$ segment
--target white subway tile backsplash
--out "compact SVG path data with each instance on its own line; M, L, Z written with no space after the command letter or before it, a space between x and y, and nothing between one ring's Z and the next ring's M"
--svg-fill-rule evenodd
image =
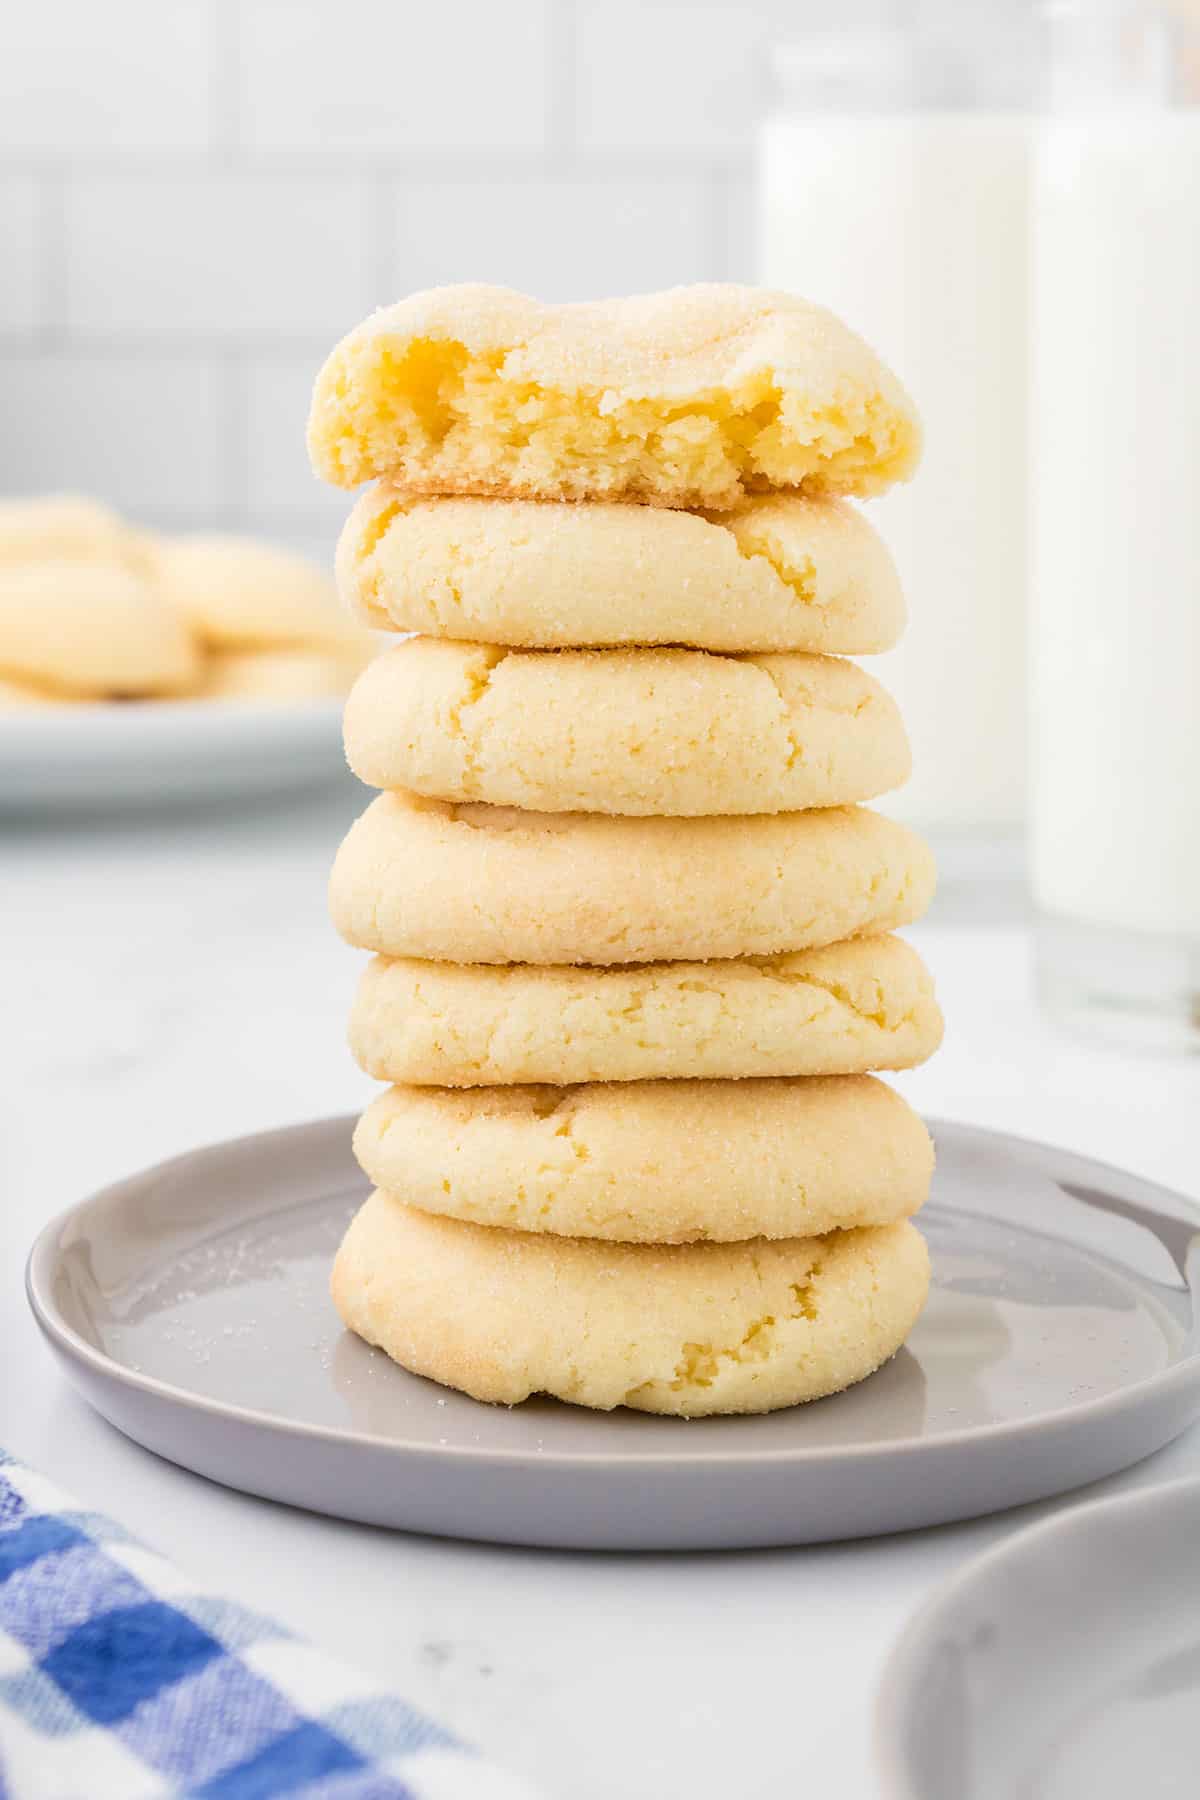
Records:
M746 149L761 106L767 47L776 29L775 9L746 0L741 4L664 4L662 0L579 0L575 38L579 146L587 150L721 153Z
M34 330L40 322L44 263L46 252L43 200L38 180L32 176L0 176L0 245L4 246L0 266L0 332L26 333Z
M367 194L353 177L298 178L185 171L175 174L83 176L70 185L66 198L67 325L84 332L322 335L340 332L371 306Z
M40 0L0 3L0 407L21 426L0 439L0 488L87 487L159 525L254 529L331 546L350 502L310 476L303 440L311 378L332 343L376 305L418 287L467 278L507 283L551 299L573 299L751 274L749 131L762 106L765 45L828 0L463 0L453 7L407 6L400 0Z
M393 284L396 292L458 280L481 280L506 284L552 300L591 298L713 277L714 272L711 211L705 183L685 178L629 178L618 179L432 181L404 186L396 200Z
M185 359L134 352L127 355L0 355L0 415L19 427L0 433L0 491L25 492L68 489L94 493L137 514L140 508L159 509L199 519L219 513L227 503L221 369L207 358Z
M243 387L241 410L245 434L244 457L246 505L251 515L294 519L296 528L315 534L327 530L334 538L353 501L349 495L318 480L309 464L305 441L305 430L314 379L328 346L314 347L310 354L281 358L256 357L248 359L241 372Z
M479 0L471 5L416 6L367 0L242 0L240 7L239 109L244 144L258 151L309 151L325 155L423 150L537 150L544 142L546 109L546 7L563 0Z
M66 154L74 152L203 150L210 142L215 58L212 5L206 0L19 0L0 9L0 151Z

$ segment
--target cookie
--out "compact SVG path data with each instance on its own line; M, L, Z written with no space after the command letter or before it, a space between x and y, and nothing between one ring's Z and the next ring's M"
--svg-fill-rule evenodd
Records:
M144 559L139 539L111 509L99 502L77 495L50 495L0 499L0 567L19 562L83 560L110 561L137 567Z
M489 1229L425 1213L375 1192L352 1221L336 1259L330 1288L344 1324L409 1370L487 1402L514 1404L540 1392L603 1411L621 1405L642 1411L685 1416L767 1412L838 1391L870 1375L900 1348L922 1309L930 1283L928 1255L920 1234L908 1222L812 1238L676 1246L624 1245Z
M60 706L82 704L87 697L26 680L0 675L0 711L56 708Z
M791 294L729 285L701 285L617 300L547 306L506 288L467 284L420 292L374 313L336 347L317 378L307 434L315 472L343 488L386 475L416 493L467 493L550 500L627 499L673 507L729 507L750 490L803 488L812 494L869 495L911 476L919 457L920 433L913 405L897 380L869 348L831 313Z
M620 503L559 503L406 496L384 482L358 497L338 544L337 569L342 598L376 628L530 648L684 645L720 651L878 652L891 648L901 636L906 611L895 566L885 545L859 512L846 504L788 495L755 495L726 513L699 514Z
M369 646L365 655L356 648L341 652L331 649L286 648L274 650L217 652L208 657L198 691L198 698L255 702L280 702L337 697L345 694L371 654Z
M355 1136L355 1154L371 1182L420 1208L483 1225L627 1242L674 1243L810 1236L841 1228L890 1223L915 1213L927 1198L933 1165L933 1148L923 1123L897 1092L867 1074L782 1080L668 1081L458 1089L395 1086L377 1097L360 1120Z
M768 813L866 800L903 784L912 769L908 741L897 707L882 687L856 665L839 658L793 655L738 658L688 650L521 651L417 637L405 641L376 660L354 687L345 714L345 749L351 767L365 783L458 802L474 800L538 811L581 811L652 816Z
M182 692L194 684L200 673L200 655L186 626L143 577L117 563L74 560L45 560L0 566L0 674L18 681L96 697L149 695Z
M314 646L370 645L368 634L341 608L332 578L304 558L282 549L247 538L201 535L159 540L155 550L154 571L163 593L205 645L220 650Z
M612 964L772 955L888 930L919 918L933 895L934 863L928 847L907 827L866 809L851 807L743 818L624 818L594 814L546 814L424 800L399 792L380 795L352 827L335 859L329 897L334 924L351 944L388 955L470 963Z
M350 1019L349 1044L364 1072L383 1081L458 1088L519 1083L562 1083L843 1074L912 1068L934 1052L942 1038L942 1021L930 978L916 952L900 938L878 935L776 957L722 961L657 963L609 968L464 965L377 957L363 971Z

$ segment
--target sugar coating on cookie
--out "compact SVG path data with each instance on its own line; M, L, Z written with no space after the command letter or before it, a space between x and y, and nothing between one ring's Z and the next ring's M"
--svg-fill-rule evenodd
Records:
M44 560L0 566L0 675L77 695L122 697L183 692L195 683L200 671L200 657L187 626L140 574L115 562Z
M600 965L777 954L889 930L919 918L933 895L935 868L929 848L905 826L859 806L742 818L626 818L593 814L540 814L472 804L458 806L397 792L380 795L352 827L336 857L329 888L332 918L347 942L387 955L459 962Z
M372 654L369 645L364 651L354 647L343 651L307 647L214 652L207 658L196 696L206 699L258 702L284 702L335 697L345 694Z
M142 560L141 540L110 507L84 496L65 494L0 499L0 567L15 563L48 560L58 562L76 560L112 561L137 566Z
M907 737L895 702L873 678L845 659L792 654L738 658L684 649L524 651L414 637L386 652L361 676L346 706L345 745L349 765L365 783L458 802L474 800L538 811L589 811L634 815L713 815L788 811L871 799L904 783L912 767Z
M545 305L506 288L467 284L422 291L373 314L337 345L317 378L307 434L315 472L342 488L386 476L414 492L479 494L553 500L629 499L675 507L728 507L755 489L802 489L814 495L869 495L911 476L919 457L920 431L913 406L900 384L874 353L830 312L790 294L730 285L702 285L609 301Z
M944 1029L931 979L915 949L887 934L784 955L719 961L655 963L608 968L470 965L375 957L362 972L350 1019L349 1046L364 1071L380 1081L459 1088L518 1083L559 1083L843 1074L913 1068L936 1050Z
M679 1243L820 1235L834 1229L889 1223L915 1213L927 1198L933 1167L933 1147L922 1121L893 1089L868 1075L741 1081L684 1080L460 1089L396 1086L376 1097L355 1132L355 1153L372 1183L421 1208L487 1226L638 1243Z
M154 548L154 574L164 595L205 645L221 650L297 646L341 646L351 643L371 644L368 633L340 606L332 577L301 556L269 544L238 536L197 535L159 540Z
M376 628L530 648L685 645L720 651L805 651L854 654L888 650L904 629L905 606L895 565L883 541L859 511L844 503L789 494L752 496L729 512L702 514L616 502L574 503L415 497L383 482L359 496L338 543L337 572L342 598Z
M811 1238L729 1244L627 1245L494 1230L422 1212L376 1192L353 1219L336 1258L330 1287L344 1324L409 1370L487 1402L513 1405L539 1393L603 1411L618 1407L682 1416L767 1412L840 1391L874 1372L902 1347L929 1292L929 1256L919 1232L908 1222Z

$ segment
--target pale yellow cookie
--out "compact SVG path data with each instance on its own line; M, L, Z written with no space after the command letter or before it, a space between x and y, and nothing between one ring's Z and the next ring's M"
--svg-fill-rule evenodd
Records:
M336 347L317 378L307 436L315 471L343 488L385 475L414 491L564 500L631 499L677 507L729 507L750 490L804 488L812 494L868 495L910 477L919 457L920 431L911 400L879 358L833 314L792 294L728 285L701 285L617 300L547 305L505 288L468 284L419 292L370 316Z
M843 1074L912 1068L937 1050L944 1027L931 980L918 954L900 938L878 935L780 956L719 961L656 963L611 968L468 965L376 957L363 972L351 1015L348 1041L366 1073L384 1081L459 1088L518 1083L562 1083Z
M201 658L188 628L143 577L115 562L43 561L0 566L0 673L10 678L97 697L150 695L185 691L198 677Z
M56 689L44 684L0 675L0 710L37 710L54 709L64 705L72 706L84 703L90 696L71 693L63 689Z
M904 629L905 607L894 563L882 540L859 512L844 503L789 494L750 496L729 512L703 514L619 503L559 503L413 497L383 482L358 498L338 543L337 570L342 596L374 627L531 648L685 645L721 651L797 650L830 653L867 653L891 649Z
M155 550L155 573L164 595L206 645L219 650L369 644L368 634L341 608L332 578L302 556L252 538L204 535L160 539Z
M867 800L903 784L911 771L911 757L900 713L882 686L845 659L797 655L738 658L682 649L536 652L413 637L385 653L361 676L346 706L345 747L350 766L366 784L455 801L474 800L538 811L589 811L629 815L678 816L769 813Z
M352 827L335 860L329 896L334 923L349 943L388 955L460 962L613 964L777 954L885 931L920 917L933 894L935 865L927 845L907 828L866 809L852 807L742 818L624 818L594 814L540 814L470 804L459 806L395 793L380 795Z
M375 1192L353 1220L336 1258L331 1284L334 1303L347 1326L409 1370L488 1402L514 1404L540 1392L603 1411L622 1405L642 1411L688 1416L767 1412L842 1390L872 1373L900 1348L922 1309L929 1286L929 1256L919 1232L908 1222L815 1238L674 1246L624 1245L489 1229L425 1213Z
M139 539L113 510L99 502L82 496L64 494L0 499L0 566L21 562L87 560L137 564L143 559Z
M215 652L208 657L197 693L199 698L253 702L281 702L337 697L346 693L370 656L370 646L365 653L354 647L341 652L331 649L287 648L272 650Z
M360 1120L353 1143L358 1160L372 1183L423 1209L488 1226L628 1242L675 1243L821 1235L833 1229L890 1223L915 1213L927 1198L933 1167L933 1147L923 1123L903 1099L883 1082L862 1074L785 1080L669 1081L464 1089L395 1086L378 1096Z

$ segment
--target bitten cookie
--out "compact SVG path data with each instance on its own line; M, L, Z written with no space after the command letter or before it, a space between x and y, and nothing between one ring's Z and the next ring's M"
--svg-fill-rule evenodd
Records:
M601 965L778 954L885 931L918 918L932 897L935 865L929 848L909 829L864 808L850 807L743 818L623 818L593 814L540 814L470 804L462 807L393 792L379 796L352 827L335 858L329 897L334 924L351 944L388 955L458 962Z
M200 657L187 627L143 577L115 562L62 560L21 563L0 567L0 674L16 680L93 697L180 693L194 684L200 672Z
M622 1245L487 1229L431 1215L376 1192L354 1218L336 1257L331 1286L335 1306L346 1325L408 1369L484 1401L515 1404L538 1392L604 1411L619 1405L650 1412L687 1416L767 1412L838 1391L868 1376L898 1351L922 1310L929 1284L929 1258L921 1235L908 1222L815 1238L676 1246Z
M911 1068L933 1053L942 1039L942 1020L930 977L916 952L900 938L878 935L781 956L720 961L657 963L610 968L465 965L376 957L363 972L350 1018L349 1044L362 1069L380 1081L459 1088L516 1083L561 1083L842 1074Z
M896 1092L869 1075L784 1080L603 1083L576 1087L507 1087L461 1090L397 1086L376 1097L355 1130L355 1154L372 1183L427 1211L508 1229L644 1243L678 1243L821 1235L833 1229L890 1223L915 1213L927 1198L933 1167L933 1147L922 1121Z
M903 631L905 608L895 564L882 540L861 514L846 504L788 495L755 495L727 512L702 514L619 503L492 501L475 498L417 498L382 482L358 498L340 538L336 567L342 596L371 626L495 644L535 648L684 645L720 651L876 652L892 648Z
M302 557L285 550L247 538L203 535L159 540L154 548L154 572L166 600L180 613L204 644L218 650L362 644L365 653L371 642L368 634L340 607L335 584L328 575Z
M424 291L374 313L336 347L317 378L307 436L314 469L343 488L386 475L415 492L481 494L553 500L630 499L676 507L729 507L750 490L801 488L819 495L872 495L913 474L921 437L912 402L880 359L830 312L790 294L730 285L701 285L611 301L545 305L505 288L466 284Z
M535 652L413 637L383 655L360 677L346 706L344 747L352 770L369 785L458 802L474 800L538 811L579 811L654 816L770 813L868 800L905 782L912 766L907 737L895 702L876 681L845 659L796 655L737 658L681 649Z

